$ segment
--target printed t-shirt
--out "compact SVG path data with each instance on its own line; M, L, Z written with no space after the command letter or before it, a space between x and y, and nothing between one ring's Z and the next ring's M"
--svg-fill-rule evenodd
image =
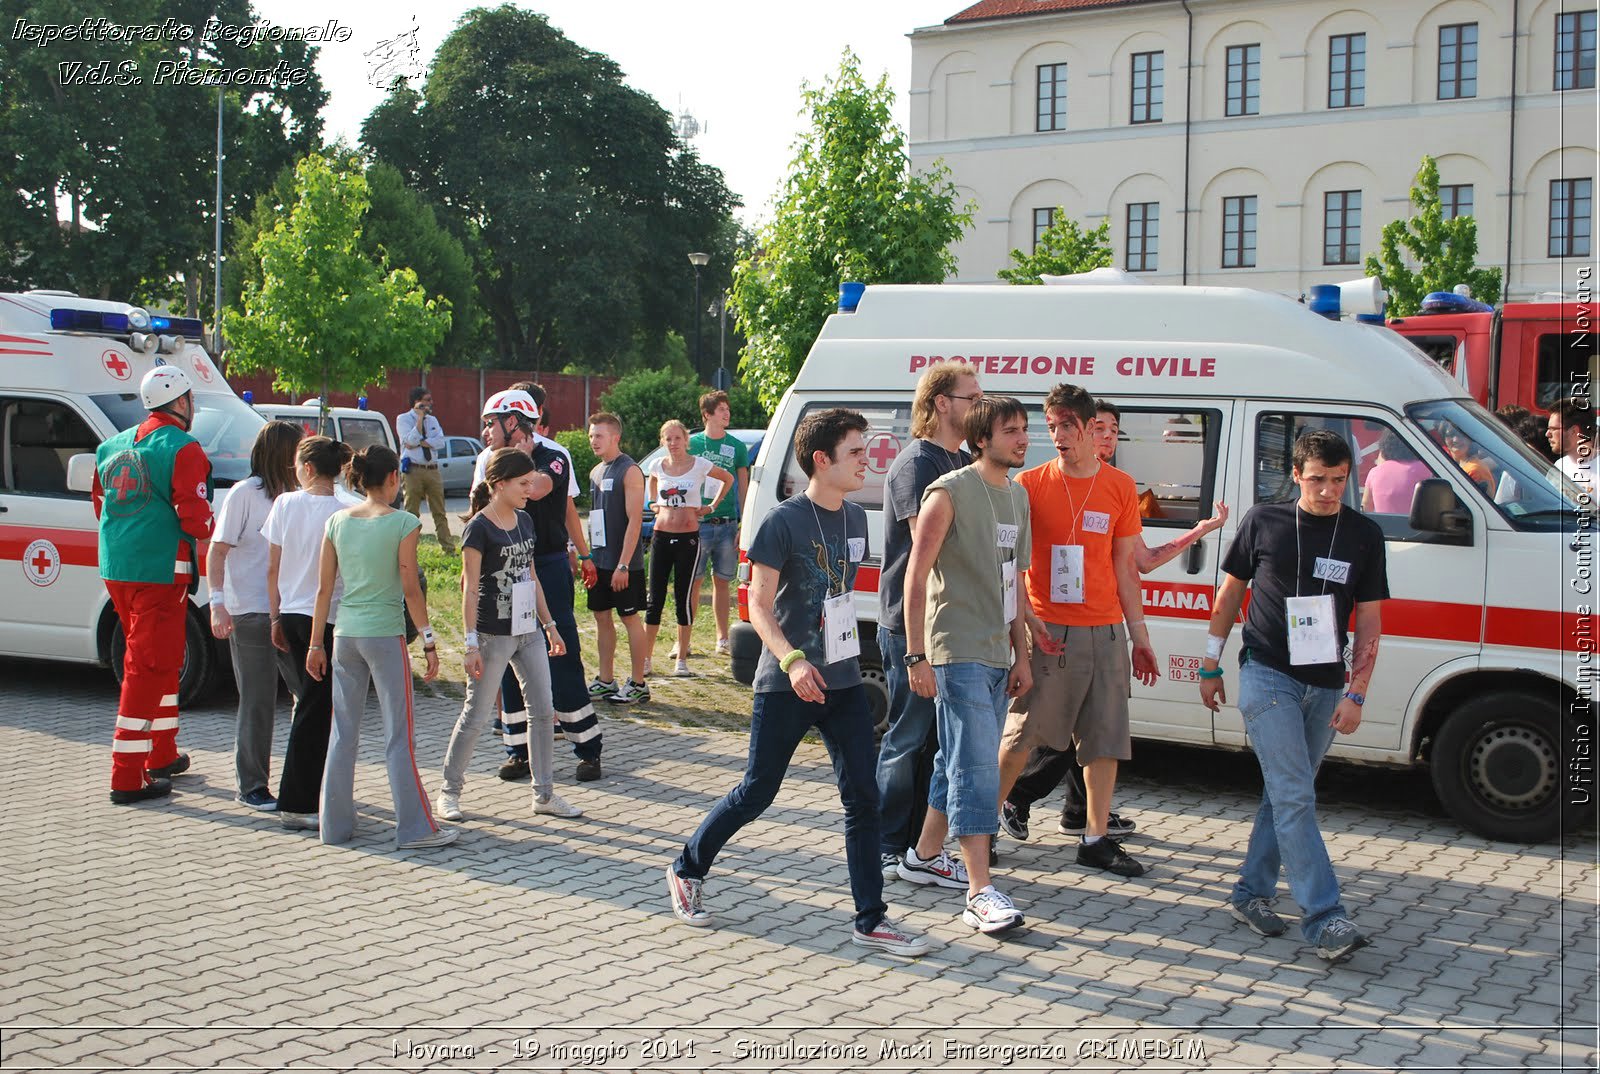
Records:
M965 451L949 452L933 441L918 438L895 456L886 477L883 518L884 534L884 554L879 591L880 610L879 623L893 633L903 635L905 631L903 612L904 580L912 544L912 535L909 520L919 514L925 490L937 478L969 464L972 457Z
M334 636L363 637L388 637L404 635L403 590L399 569L398 549L405 537L421 527L420 519L404 511L392 510L383 515L369 518L355 517L345 510L334 514L327 524L327 536L338 554L338 573L343 578L345 591Z
M747 552L750 561L778 570L779 578L774 604L775 618L786 639L820 671L829 690L855 686L862 682L858 658L825 663L822 627L825 598L853 591L857 569L867 554L867 517L863 508L846 500L841 509L832 511L816 506L803 491L778 505L765 517ZM763 646L753 684L755 693L793 692L789 677L778 665L783 654L774 654Z
M1028 594L1036 615L1050 624L1073 626L1106 626L1123 622L1113 562L1113 543L1116 538L1137 536L1142 532L1136 485L1129 475L1104 462L1093 478L1067 478L1056 459L1021 473L1016 480L1028 493L1032 530L1031 553L1028 575ZM1083 545L1084 603L1060 603L1050 600L1056 546Z
M551 473L555 488L559 489L562 483L561 476L565 476L568 498L576 499L582 492L572 465L570 452L556 440L536 434L536 444L541 445L562 456L563 461L560 466L552 468Z
M212 540L232 546L224 565L225 608L233 615L269 612L267 587L268 543L262 534L262 528L272 507L260 477L252 476L228 489L218 513Z
M690 468L686 473L678 475L669 474L666 469L667 457L663 456L652 463L649 475L657 480L656 498L658 507L678 508L683 507L697 508L709 501L709 497L703 498L705 482L714 464L709 458L690 456Z
M736 436L728 435L715 439L709 438L703 430L692 435L689 440L688 454L706 459L712 464L730 472L737 484L739 470L748 467L748 447ZM740 506L738 502L738 488L727 494L714 512L709 513L706 518L737 519Z
M1381 527L1361 512L1345 507L1337 516L1318 516L1300 510L1297 503L1258 504L1246 514L1220 566L1228 575L1251 583L1252 590L1245 619L1241 663L1248 657L1311 686L1338 688L1345 682L1344 660L1324 664L1294 665L1290 662L1285 600L1289 597L1328 594L1334 598L1337 643L1342 653L1346 644L1348 624L1355 604L1386 599L1389 594L1386 577L1386 551ZM1343 581L1316 577L1331 572L1319 563L1329 561Z
M280 614L313 615L319 580L321 550L329 518L347 506L337 495L317 495L304 490L296 490L279 496L273 503L262 530L267 543L281 547L279 570ZM329 623L338 623L337 613L343 593L343 579L336 574L328 618Z
M1012 563L1018 572L1013 583L1020 586L1020 572L1030 560L1029 502L1024 491L1012 481L1004 488L991 487L975 468L967 467L936 479L929 487L926 498L939 491L950 497L954 516L930 575L927 592L927 657L935 666L967 662L1008 669L1012 662L1009 622L1004 617L1003 564ZM1017 614L1022 614L1022 595L1017 592Z
M484 511L474 515L466 525L461 539L463 547L477 550L483 556L480 565L476 630L480 633L505 636L512 635L512 587L516 582L529 581L536 552L537 542L534 523L526 511L517 510L513 527L510 531L494 523Z

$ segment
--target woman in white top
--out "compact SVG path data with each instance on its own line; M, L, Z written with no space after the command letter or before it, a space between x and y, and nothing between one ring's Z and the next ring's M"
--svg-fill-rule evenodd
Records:
M269 544L267 580L272 642L292 667L291 688L296 699L281 773L278 803L280 823L289 830L315 830L318 826L318 805L331 726L332 698L330 678L314 679L304 669L312 639L312 620L319 579L319 557L328 519L347 505L336 492L337 477L352 455L349 446L324 436L303 438L296 452L296 474L300 489L277 498L262 530ZM342 590L337 584L332 594L328 622L317 644L330 649Z
M222 500L207 560L212 635L229 641L238 694L235 760L239 802L259 811L275 811L278 804L268 788L271 747L280 672L292 688L297 677L285 662L276 659L271 639L267 588L268 542L261 532L276 499L295 486L294 458L303 430L296 424L273 420L260 430L250 453L251 477L234 485Z
M733 475L706 459L688 455L688 431L683 423L673 418L661 425L660 441L668 453L654 462L647 476L647 499L654 502L656 512L650 549L646 616L647 654L652 654L661 624L669 575L673 578L678 641L675 677L692 676L686 658L689 653L693 616L688 600L699 546L700 519L714 510L733 486ZM713 478L721 486L707 498L707 484Z

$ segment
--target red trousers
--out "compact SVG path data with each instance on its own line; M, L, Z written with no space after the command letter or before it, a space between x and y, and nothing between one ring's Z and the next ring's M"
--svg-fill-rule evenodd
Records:
M113 743L111 790L138 790L146 784L146 769L163 767L177 760L178 692L186 639L187 581L161 584L107 581L106 585L123 628L126 644L122 685Z

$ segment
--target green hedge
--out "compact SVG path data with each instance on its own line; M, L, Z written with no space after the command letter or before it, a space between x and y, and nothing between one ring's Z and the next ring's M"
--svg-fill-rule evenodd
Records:
M700 396L711 389L664 370L651 370L628 375L615 383L600 399L601 408L617 414L623 421L622 448L637 461L658 447L661 424L672 418L680 419L692 432L703 426L698 404ZM765 428L770 419L752 392L736 386L729 394L733 428Z
M581 490L577 502L580 510L586 510L590 507L589 496L589 475L598 460L589 443L586 430L573 429L557 433L554 439L569 451Z

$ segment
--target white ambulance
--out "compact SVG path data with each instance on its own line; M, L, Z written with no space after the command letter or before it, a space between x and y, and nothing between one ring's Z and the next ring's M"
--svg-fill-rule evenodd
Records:
M1490 837L1539 842L1558 834L1563 799L1593 811L1594 514L1575 489L1410 344L1384 327L1330 319L1282 296L1238 289L1137 286L872 286L827 321L794 384L779 403L747 497L742 551L768 510L806 485L791 448L796 423L808 412L841 405L859 410L870 420L868 484L851 498L868 510L873 554L882 556L884 477L897 452L907 445L914 383L928 363L949 358L971 364L985 393L1017 396L1032 409L1030 467L1054 456L1039 407L1050 386L1069 381L1123 408L1117 464L1153 495L1145 540L1153 547L1190 528L1219 499L1233 507L1230 524L1142 580L1146 617L1164 676L1153 688L1133 684L1132 724L1138 737L1231 748L1248 745L1241 717L1234 706L1214 715L1199 703L1197 682L1221 555L1251 505L1292 498L1290 449L1301 432L1322 426L1341 433L1360 454L1348 504L1357 508L1380 443L1391 433L1426 465L1406 513L1370 513L1387 533L1391 598L1384 606L1382 647L1361 727L1332 748L1337 758L1390 766L1428 765L1441 802L1467 827ZM874 646L879 561L873 558L857 579L864 667L881 692L881 665ZM748 683L760 650L740 587L741 619L732 639L736 675ZM1494 482L1486 492L1452 456L1463 440ZM1237 698L1237 643L1226 663L1228 697Z
M213 465L213 490L225 488L249 475L249 454L264 419L235 395L200 344L201 322L155 314L124 303L89 299L56 290L0 294L0 655L109 665L120 679L123 647L122 631L98 572L98 528L89 493L69 487L69 470L74 470L81 490L92 475L92 454L102 441L146 417L137 392L141 377L158 363L183 368L194 384L196 407L193 431ZM179 705L187 705L227 674L228 654L210 635L204 578L190 605ZM78 455L90 455L88 463L71 464Z

